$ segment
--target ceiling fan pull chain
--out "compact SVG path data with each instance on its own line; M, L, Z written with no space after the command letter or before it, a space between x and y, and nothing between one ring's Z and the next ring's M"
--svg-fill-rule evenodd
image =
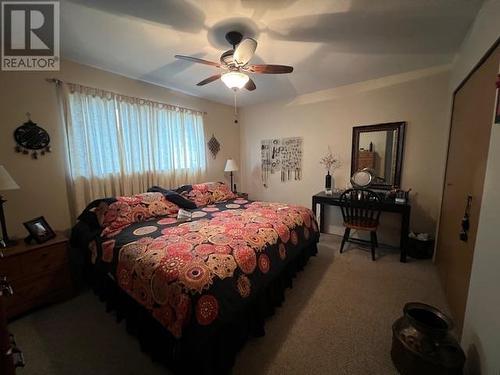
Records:
M235 89L233 90L234 96L234 123L237 124L238 122L238 117L237 104L237 100L236 96L237 94L237 90Z

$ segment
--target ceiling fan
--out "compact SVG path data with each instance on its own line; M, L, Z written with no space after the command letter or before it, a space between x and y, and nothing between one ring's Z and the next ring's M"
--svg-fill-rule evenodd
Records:
M197 86L202 86L217 80L221 79L228 88L235 90L245 88L250 91L256 90L256 86L253 80L249 77L247 73L267 74L280 74L291 73L294 67L282 65L254 64L248 64L253 56L257 47L257 41L251 38L247 38L243 39L243 35L239 32L235 31L230 31L225 35L225 39L234 47L223 53L220 58L220 63L210 61L194 57L179 55L175 55L175 58L217 67L225 71L209 77L197 83Z

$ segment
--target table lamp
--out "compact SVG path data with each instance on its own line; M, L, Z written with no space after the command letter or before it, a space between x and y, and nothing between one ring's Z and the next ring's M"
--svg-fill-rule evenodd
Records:
M238 171L238 167L236 163L233 159L228 159L225 166L224 172L230 172L231 184L231 191L234 192L235 192L236 189L234 188L233 181L233 173L234 171Z
M0 193L0 221L2 232L2 236L0 239L0 247L7 247L11 245L15 244L15 241L11 241L8 236L6 223L3 209L3 205L6 201ZM0 165L0 191L9 190L15 190L20 188L17 184L7 171L4 166Z

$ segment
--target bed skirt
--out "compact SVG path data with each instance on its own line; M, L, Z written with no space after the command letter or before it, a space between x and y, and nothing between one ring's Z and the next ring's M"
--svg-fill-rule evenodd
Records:
M97 267L92 267L88 273L90 285L94 291L106 305L106 310L115 315L118 322L125 319L128 332L138 338L142 350L150 354L153 360L164 363L168 369L177 374L225 374L230 373L237 354L249 337L260 337L265 335L265 319L273 314L276 308L282 305L286 288L292 288L295 275L304 268L310 257L317 254L317 241L305 245L294 259L290 259L280 274L249 301L244 310L239 312L228 322L221 324L214 324L202 328L189 326L184 329L182 338L178 339L174 337L142 306L134 300L119 287L112 277Z

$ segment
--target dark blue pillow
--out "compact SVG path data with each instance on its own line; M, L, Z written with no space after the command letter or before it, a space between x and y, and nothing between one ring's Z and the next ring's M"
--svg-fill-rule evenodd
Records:
M182 208L187 209L193 209L197 208L196 204L192 201L188 200L178 193L174 191L162 188L158 186L153 186L148 189L148 192L158 192L163 194L167 200L177 205Z

